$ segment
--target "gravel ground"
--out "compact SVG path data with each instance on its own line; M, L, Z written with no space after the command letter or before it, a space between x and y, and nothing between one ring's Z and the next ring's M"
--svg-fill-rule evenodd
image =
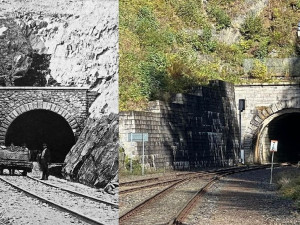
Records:
M279 225L284 224L295 225L300 224L300 213L296 210L291 201L280 197L274 184L270 185L269 183L270 175L270 169L262 170L248 172L237 174L224 178L214 185L207 194L204 199L202 199L194 210L185 221L185 224L194 225L192 224L202 225L230 225L234 224L253 225L260 225L264 224L273 225ZM293 169L298 169L296 168L276 168L274 171L274 175L282 170Z
M60 211L50 206L24 194L7 185L0 182L0 224L18 225L29 224L37 225L40 224L50 225L65 224L87 224L74 217L66 213ZM118 195L111 195L105 192L101 189L96 189L77 183L68 181L51 176L47 182L58 186L90 195L110 202L117 203L118 201ZM100 204L106 212L114 221L106 224L116 224L116 220L118 217L118 209L110 210L110 207L104 204ZM27 175L37 178L41 178L41 172L38 167L37 163L34 163L34 167L32 172ZM24 179L22 176L14 176L13 179L20 181ZM95 212L100 210L100 208L95 208ZM58 194L56 198L60 199L61 198ZM4 172L9 173L6 169ZM17 170L15 174L19 174Z
M75 191L89 195L95 197L102 199L102 200L118 204L118 194L113 195L106 192L102 189L97 189L78 183L69 181L52 176L49 176L49 180L44 182L50 183L59 187L65 188L70 190ZM27 174L30 176L38 179L41 178L41 171L40 171L38 163L34 162L33 163L33 169L32 173ZM115 191L118 193L118 190Z
M63 213L60 211L48 205L17 191L10 186L0 182L0 218L0 222L9 225L37 225L41 224L46 225L67 224L88 224L81 221L67 213Z
M67 180L58 178L54 176L49 176L48 181L44 181L48 183L50 183L59 187L65 188L70 190L75 191L99 198L105 201L111 202L117 204L118 204L118 194L110 194L104 191L104 189L98 189L87 186L76 182L68 181ZM42 172L40 171L39 164L35 162L33 162L33 171L27 175L38 179L42 177ZM118 188L116 188L116 193L118 193Z
M148 189L145 191L139 191L126 194L120 195L119 204L119 214L122 215L131 209L135 206L152 196L156 194L162 190L163 189L167 187L167 185L165 186L161 186L149 189Z
M18 176L20 177L12 176L3 176L4 179L10 181L17 186L29 191L48 200L52 201L67 208L82 214L90 217L98 221L101 221L106 224L116 224L118 219L118 214L117 209L111 207L103 203L96 202L87 198L78 196L61 190L59 189L48 186L38 181L34 180L28 179L28 177Z
M142 211L123 224L164 224L177 214L177 213L184 205L201 187L205 185L209 178L201 178L199 179L194 179L183 184L181 184L163 197L151 203L151 205L144 207ZM138 195L134 195L131 199L136 199ZM149 191L143 191L144 194ZM121 210L124 208L120 205ZM162 190L162 188L159 189Z

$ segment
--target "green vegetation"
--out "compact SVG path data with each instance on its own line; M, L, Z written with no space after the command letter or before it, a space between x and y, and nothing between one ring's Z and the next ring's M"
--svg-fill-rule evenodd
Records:
M118 158L122 160L120 160L119 167L120 167L119 172L122 177L130 175L142 175L142 166L140 157L134 158L132 160L132 168L131 167L130 169L131 165L130 158L127 156L126 155L124 159L122 156ZM148 167L144 168L144 173L147 174L152 174L161 173L165 172L165 169L159 169L147 168ZM125 151L121 150L120 153L124 152ZM132 169L132 171L130 170Z
M236 83L251 81L260 82L267 82L274 81L273 74L269 74L263 60L270 57L270 53L275 52L278 58L297 56L298 52L296 46L296 35L297 24L300 18L300 1L295 0L283 1L270 0L270 7L266 7L259 15L246 13L248 9L247 1L241 0L211 0L203 4L201 0L155 0L151 1L141 0L120 0L120 24L119 29L120 63L119 67L120 75L120 110L142 110L150 100L167 100L171 94L178 92L187 93L195 86L207 84L210 79L219 79ZM232 44L222 43L222 35L215 39L216 33L221 32L225 29L235 27L234 18L240 15L245 15L245 21L238 26L242 38ZM247 75L244 71L243 63L246 58L256 59L251 70Z
M244 23L242 25L240 30L241 34L248 40L251 39L259 38L259 37L263 31L263 28L261 18L258 16L251 15L246 18Z
M230 27L231 23L231 19L230 18L223 9L217 6L217 3L216 5L212 5L209 9L208 12L211 16L215 18L216 26L217 30L219 30Z
M254 60L253 67L250 73L250 75L254 78L258 79L262 81L267 81L271 79L271 75L268 73L267 68L265 64L259 60Z
M295 201L295 203L298 209L300 209L300 172L298 171L294 171L292 172L283 172L277 175L276 178L276 183L278 184L279 190L282 194L282 195Z

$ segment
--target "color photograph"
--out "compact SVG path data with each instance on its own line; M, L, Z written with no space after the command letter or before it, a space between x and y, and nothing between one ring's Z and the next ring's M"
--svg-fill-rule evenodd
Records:
M294 0L281 1L269 0L155 0L151 1L139 0L119 0L119 67L120 145L119 168L120 187L119 196L120 224L185 224L192 225L241 224L245 225L276 224L300 224L300 193L299 188L300 172L299 168L300 148L298 140L300 120L299 58L300 28L300 1Z

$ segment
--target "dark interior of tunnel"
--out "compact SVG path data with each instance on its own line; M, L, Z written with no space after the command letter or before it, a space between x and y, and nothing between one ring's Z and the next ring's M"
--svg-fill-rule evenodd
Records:
M9 127L6 136L5 143L7 146L12 144L19 146L26 144L29 150L33 152L32 160L35 160L35 155L37 151L42 149L42 144L46 142L51 153L51 162L59 163L64 161L65 157L75 143L75 138L72 130L67 121L61 116L53 112L45 110L33 110L22 114L15 119Z
M300 161L300 113L288 113L283 115L276 118L269 123L269 128L268 133L270 140L278 140L278 151L274 155L274 161L277 162L291 162L291 163Z

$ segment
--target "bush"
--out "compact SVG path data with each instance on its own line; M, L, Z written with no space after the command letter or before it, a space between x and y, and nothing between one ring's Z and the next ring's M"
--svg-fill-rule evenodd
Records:
M255 37L259 35L263 32L263 28L261 19L257 16L251 15L246 18L244 23L242 25L240 30L241 34L245 37L246 40L250 39L254 39Z
M151 9L147 7L142 7L139 11L137 17L137 19L135 27L135 31L140 37L145 38L147 34L157 30L158 28L158 24L153 13Z
M258 79L262 81L266 81L270 79L270 74L268 74L266 65L259 60L254 60L253 67L250 73L251 77Z
M254 42L254 41L250 39L250 40L241 39L239 43L239 45L242 51L245 52L247 51L253 46Z
M132 160L132 170L133 174L138 175L136 174L141 174L142 168L142 166L138 159L134 158ZM129 157L127 155L125 158L125 167L127 171L130 171L130 161L131 161Z
M161 94L165 89L166 85L166 61L165 57L163 53L150 53L150 54L146 59L146 60L139 63L138 67L139 69L138 74L140 78L141 82L141 93L150 100L154 99L158 99Z
M217 47L217 41L213 40L211 40L212 35L211 32L211 28L207 26L205 26L203 30L203 34L201 35L195 35L190 37L190 41L189 41L192 45L192 46L196 51L200 51L202 53L210 53L215 52L215 51Z
M197 0L187 0L181 1L175 0L177 1L172 1L172 3L174 6L176 10L177 15L188 25L194 27L201 27L204 21L203 13L201 11L201 1Z
M223 9L220 8L215 5L214 5L209 9L209 13L211 13L214 17L216 20L217 25L216 26L217 30L219 30L230 27L231 23L231 19L230 18Z
M267 38L263 39L261 39L257 49L254 52L254 56L259 59L262 59L267 57L268 53L268 47L270 43L269 39Z
M282 172L275 176L275 180L282 195L286 197L294 200L296 204L296 205L300 210L300 175L299 171L294 171Z

